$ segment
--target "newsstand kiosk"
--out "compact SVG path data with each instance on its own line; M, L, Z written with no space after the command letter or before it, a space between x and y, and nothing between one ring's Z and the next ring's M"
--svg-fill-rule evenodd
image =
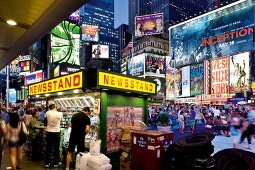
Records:
M132 77L101 70L83 70L77 72L47 80L37 83L29 85L29 95L38 97L45 96L50 97L50 103L53 102L60 108L68 111L65 126L66 128L70 122L72 114L83 107L86 106L91 108L91 113L92 133L87 135L85 140L87 148L89 145L89 141L92 139L102 139L101 148L101 152L102 152L111 158L112 162L115 157L117 162L119 163L119 153L121 146L121 134L124 127L132 127L137 120L147 123L148 111L148 95L155 94L156 92L156 83L152 81L148 81L144 79ZM114 163L112 163L112 164L114 168ZM108 155L113 155L112 157Z

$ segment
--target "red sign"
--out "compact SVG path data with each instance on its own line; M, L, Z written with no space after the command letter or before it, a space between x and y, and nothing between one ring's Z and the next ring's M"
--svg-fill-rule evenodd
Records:
M229 93L229 59L228 57L224 57L222 58L211 60L211 94L216 94Z

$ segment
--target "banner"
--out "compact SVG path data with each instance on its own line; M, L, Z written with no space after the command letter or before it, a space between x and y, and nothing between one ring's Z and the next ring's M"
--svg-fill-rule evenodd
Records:
M163 33L164 30L163 13L159 13L155 14L139 16L136 16L135 19L135 36L141 36L146 35L159 34Z
M237 54L241 51L248 51L255 50L254 39L254 33L255 13L254 0L247 0L247 1L239 3L229 7L204 16L198 17L184 23L176 26L170 27L171 37L171 42L173 49L171 55L175 57L176 67L180 67L189 64L201 62L212 58L221 57Z
M160 77L164 78L165 76L165 56L162 56L150 53L145 53L145 75L148 76Z
M140 76L144 75L144 71L145 59L145 54L140 54L136 56L135 56L129 60L128 65L128 75L133 76Z
M99 27L94 25L90 25L84 24L82 26L82 40L92 42L98 42L99 40Z
M56 64L61 63L68 63L73 64L80 65L80 56L79 58L80 52L79 53L80 47L80 29L79 25L71 23L68 21L63 21L54 28L51 32L52 32L51 47L51 59L52 63Z
M249 83L250 71L249 52L245 52L247 53L243 53L235 55L230 57L230 92L236 92L245 91L249 90Z
M182 75L181 80L182 78L182 97L190 96L190 66L186 66L181 69Z
M229 93L229 58L227 57L222 57L224 58L220 58L212 60L211 61L211 94L218 94Z
M109 46L107 45L103 45L97 44L99 45L92 45L92 58L98 59L103 58L108 59L109 57Z
M9 103L15 103L17 100L17 94L15 89L11 88L10 90L9 88Z
M204 70L204 66L202 62L201 64L193 65L191 66L190 73L190 90L191 96L193 96L203 94L203 86Z

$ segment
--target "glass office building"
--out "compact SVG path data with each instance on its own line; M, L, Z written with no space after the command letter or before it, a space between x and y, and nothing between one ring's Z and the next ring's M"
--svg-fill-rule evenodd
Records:
M99 30L99 41L97 42L85 42L85 44L83 44L83 53L86 53L81 55L85 58L85 65L91 58L91 50L92 50L91 46L99 44L101 45L105 45L109 46L109 59L114 63L115 63L120 60L119 59L119 39L118 30L114 29L114 0L89 0L81 7L80 12L80 25L84 24L98 26ZM118 72L119 70L119 66L114 64L113 65L113 70L111 71L115 71Z

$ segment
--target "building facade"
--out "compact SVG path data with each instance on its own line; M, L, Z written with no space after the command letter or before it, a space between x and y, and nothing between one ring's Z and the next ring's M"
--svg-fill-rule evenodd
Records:
M107 45L109 48L109 58L113 63L117 63L118 60L119 62L119 34L118 30L114 29L114 0L96 0L98 1L89 0L85 5L81 7L80 12L80 24L86 24L91 25L98 26L99 30L99 41L97 42L83 42L83 48L82 53L86 53L82 55L84 61L85 59L85 65L91 60L92 56L92 45ZM113 66L113 70L111 71L119 72L119 65L115 64Z

